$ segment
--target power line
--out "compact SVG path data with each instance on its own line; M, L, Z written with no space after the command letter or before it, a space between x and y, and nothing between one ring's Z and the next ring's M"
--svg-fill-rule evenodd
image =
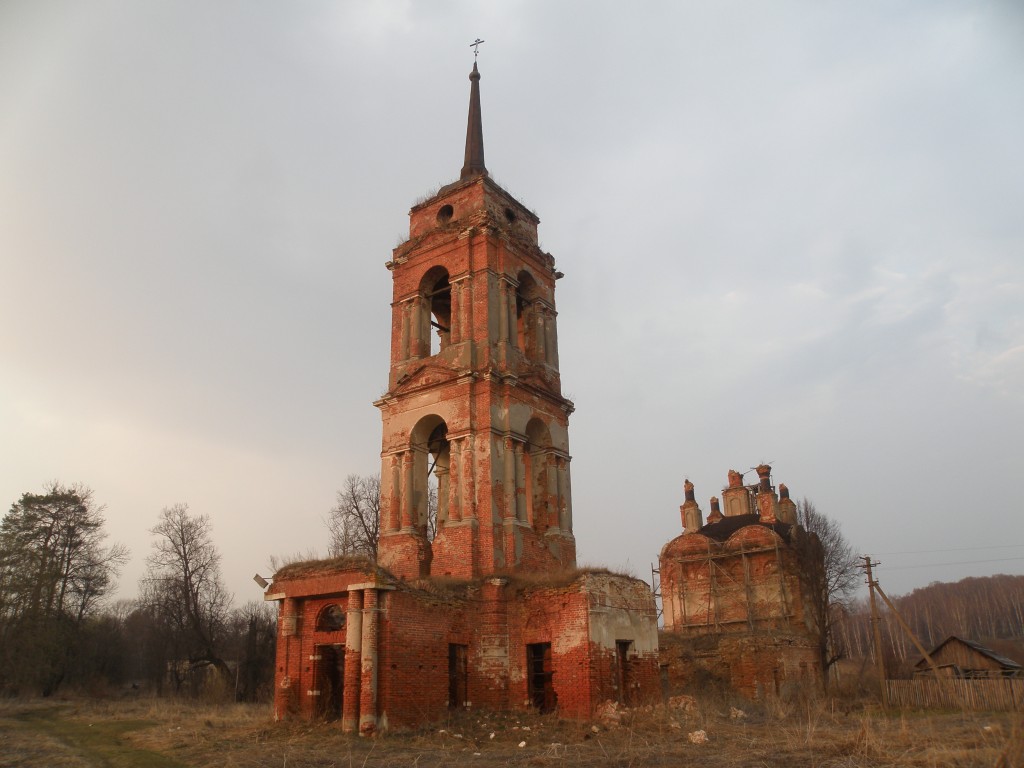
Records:
M973 564L1016 561L1024 560L1024 557L1012 557L1010 558L1004 558L964 561L960 561L937 563L929 563L912 565L896 566L889 568L889 570L898 570L935 567L953 565Z
M918 554L935 553L965 551L1016 548L1024 547L1024 544L1004 544L1002 545L993 545L973 547L964 547L944 549L920 550L897 551L883 552L877 554L881 555L895 555Z

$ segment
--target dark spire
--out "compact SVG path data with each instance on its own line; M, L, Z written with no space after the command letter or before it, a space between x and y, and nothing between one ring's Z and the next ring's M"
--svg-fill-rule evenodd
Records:
M469 77L471 81L471 89L464 164L461 173L461 179L466 179L478 175L488 176L488 173L484 163L484 152L479 83L480 77L475 60L473 69Z

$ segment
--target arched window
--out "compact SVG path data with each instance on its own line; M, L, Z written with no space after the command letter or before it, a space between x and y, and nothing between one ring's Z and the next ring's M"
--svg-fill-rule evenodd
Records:
M447 348L450 341L451 315L451 288L448 272L442 267L438 266L429 270L421 280L418 303L418 316L415 323L415 355L420 356L435 355Z
M412 497L411 503L414 528L430 541L432 533L443 526L448 516L450 449L447 437L447 424L440 416L432 415L420 420L412 431L411 440L413 455ZM431 498L432 486L435 490L436 507L432 509Z
M534 417L527 425L526 434L528 443L526 457L527 498L528 502L527 518L535 530L541 533L558 524L557 501L557 481L553 464L555 456L552 451L550 433L546 423Z
M516 339L519 350L528 358L535 359L539 356L538 337L538 313L537 300L539 296L539 289L533 277L527 271L521 271L517 277L518 285L516 292Z
M339 604L330 604L321 610L316 623L316 630L323 632L332 632L344 629L346 620L346 614Z

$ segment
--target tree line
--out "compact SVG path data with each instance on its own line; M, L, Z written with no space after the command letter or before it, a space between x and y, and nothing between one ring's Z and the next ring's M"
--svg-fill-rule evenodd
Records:
M924 647L929 651L951 635L978 642L1024 663L1024 575L995 575L988 577L969 577L953 583L934 583L893 599L896 608ZM873 642L870 610L865 598L850 605L837 624L837 641L849 657L874 659L875 652ZM882 652L890 675L910 674L911 667L920 657L910 638L890 611L882 610L879 615L879 626L882 639Z
M276 606L255 600L237 609L224 584L209 517L178 503L162 510L150 532L153 537L136 599L111 601L118 574L130 554L125 546L107 541L104 510L88 487L52 482L39 493L24 493L0 521L0 694L50 695L63 686L92 691L113 687L145 686L160 694L194 694L214 691L243 701L264 698L272 692L276 631ZM851 600L859 581L858 558L837 524L805 499L798 503L798 523L815 536L803 539L801 558L824 670L845 657L868 658L873 655L871 623L866 601ZM999 641L1016 638L1024 651L1024 576L999 576L933 584L894 599L898 609L926 648L933 647L951 634L986 643L1013 657L1013 647ZM336 503L325 517L331 556L358 554L376 560L380 513L380 477L349 475L338 492ZM888 612L883 612L880 626L890 674L917 658L910 640ZM436 527L436 489L431 489L429 533Z
M124 545L107 543L104 510L88 487L52 482L40 493L24 493L0 521L0 694L49 696L62 687L96 691L111 687L148 685L159 693L219 690L238 699L255 699L266 694L272 685L276 618L275 607L254 601L236 610L221 578L219 552L214 544L208 516L192 514L185 504L164 508L151 532L154 538L137 599L110 602L119 572L130 554Z
M256 600L236 609L222 578L220 553L214 542L210 518L177 503L162 510L151 530L151 545L136 599L112 601L119 573L130 555L125 545L107 542L104 511L89 487L51 482L40 493L26 493L10 507L0 523L0 694L49 696L62 687L98 691L112 687L146 687L160 694L215 694L247 701L268 697L272 691L276 632L276 606ZM337 503L325 516L331 556L357 554L376 559L380 509L380 477L349 475L338 492ZM436 488L429 489L430 533L436 524Z

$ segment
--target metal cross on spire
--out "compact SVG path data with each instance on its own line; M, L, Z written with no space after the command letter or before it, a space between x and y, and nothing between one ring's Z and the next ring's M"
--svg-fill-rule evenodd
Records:
M474 61L476 61L478 54L478 49L479 45L485 42L484 40L477 38L474 42L469 45L474 49Z

